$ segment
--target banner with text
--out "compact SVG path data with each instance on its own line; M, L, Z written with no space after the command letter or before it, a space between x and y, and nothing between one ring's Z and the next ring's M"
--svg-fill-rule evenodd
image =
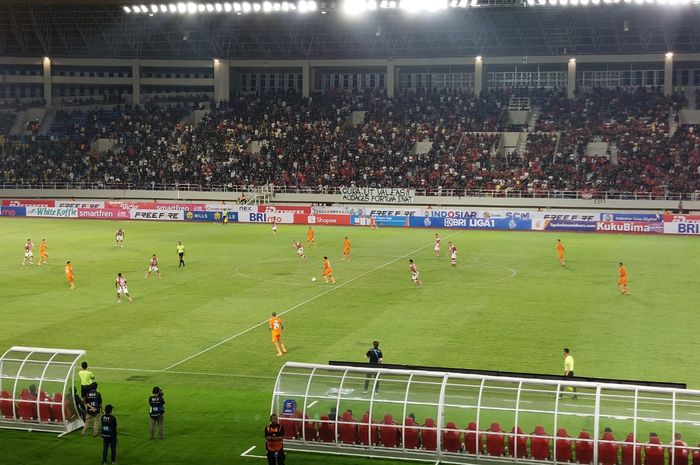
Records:
M663 215L659 214L643 213L633 213L606 212L600 214L600 221L620 221L643 222L659 222L663 221Z
M184 214L184 221L203 222L221 222L223 218L223 213L218 211L186 211ZM227 211L227 215L229 222L238 222L238 212L233 211Z
M596 224L596 232L615 233L645 233L649 234L654 233L663 233L664 229L664 224L661 222L653 222L613 221L598 221Z
M700 215L664 215L664 224L663 222L664 233L669 234L694 235L700 235Z
M542 219L532 220L532 229L540 231L556 231L579 232L592 232L596 231L596 221L572 220Z
M238 212L238 222L247 223L271 223L275 222L281 224L290 224L294 223L295 214L291 213L279 213L271 214L255 212Z
M323 214L313 215L304 215L296 214L294 217L294 223L297 224L322 225L350 225L350 215Z
M55 207L55 201L50 199L49 200L37 199L7 199L2 201L2 206L16 206L18 207L23 206L27 207L30 206Z
M311 215L311 206L295 206L273 205L258 205L256 210L260 213L274 214L283 213L288 213L304 215Z
M72 207L64 208L46 207L34 206L26 207L26 216L33 217L43 217L66 218L77 218L77 209Z
M203 203L171 202L143 202L121 201L106 201L105 208L126 209L153 210L177 211L179 210L184 211L207 210L207 205Z
M349 187L340 187L340 191L343 201L385 204L404 203L414 203L415 199L415 189L389 188L371 188Z
M90 208L77 208L77 217L81 219L101 219L105 220L130 219L130 214L129 210L123 209Z
M464 218L421 217L409 217L410 226L415 227L446 228L473 229L521 230L531 230L532 226L532 220L528 219L502 218L476 218L472 217Z
M131 209L130 212L131 219L138 220L174 221L184 221L184 210L174 211L169 211L150 209Z
M26 216L26 207L22 206L2 206L0 209L0 216L15 217Z
M409 216L372 215L376 225L384 227L405 227L410 225ZM359 226L369 226L370 222L370 216L351 216L351 224Z
M61 208L94 209L101 209L105 208L104 203L105 202L99 201L83 200L79 201L71 200L72 201L55 200L55 207Z

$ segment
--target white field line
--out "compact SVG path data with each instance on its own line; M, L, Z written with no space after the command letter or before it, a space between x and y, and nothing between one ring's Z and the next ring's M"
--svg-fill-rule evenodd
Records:
M310 408L314 406L318 401L319 400L317 400L312 402L306 407L309 408Z
M266 376L248 375L232 373L201 372L179 371L169 371L168 374L191 376L208 376L217 377L236 378L259 379L268 379L273 380L277 378L274 376ZM95 369L109 371L137 372L150 373L163 373L163 370L157 369L124 368L112 367L92 367Z
M353 282L394 263L417 253L434 245L431 243L406 254L391 260L367 271L338 285L334 285L329 289L319 294L278 313L279 316L284 315L341 288L345 287ZM208 352L224 344L266 324L268 320L264 320L217 343L181 360L176 362L165 368L161 371L168 371L184 363ZM460 234L459 232L446 238L450 239Z
M266 456L250 454L250 452L256 448L256 446L254 445L252 446L242 453L240 454L242 457L257 458L267 458Z

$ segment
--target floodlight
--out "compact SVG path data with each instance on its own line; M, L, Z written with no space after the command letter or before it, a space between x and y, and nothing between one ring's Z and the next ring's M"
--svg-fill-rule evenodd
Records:
M227 2L223 4L223 7L224 11L228 13L232 11L232 7L231 3Z
M538 0L538 4L540 5L544 5L546 4L546 0Z
M128 14L131 13L131 9L127 6L123 6L123 8L124 12Z
M527 4L531 6L535 5L535 0L527 0Z
M367 9L372 11L376 10L378 6L376 0L368 0L367 3Z
M190 14L195 14L197 11L197 6L196 4L192 2L188 2L187 5L187 12Z
M557 0L548 0L549 5L555 5L557 4Z
M390 9L394 9L397 8L397 4L395 0L390 0L388 4L388 8Z
M482 60L482 56L479 55L475 57L475 61L477 62L481 62Z
M170 13L175 13L179 10L177 10L177 5L173 4L168 4L168 8Z
M206 4L206 11L210 13L214 11L215 10L214 5L210 4Z
M674 55L674 53L672 52L667 52L665 55L666 58L672 58Z
M273 5L273 11L277 12L281 10L281 4L278 2L274 2Z
M343 4L343 9L345 13L352 16L361 14L361 13L365 12L368 6L367 2L364 0L346 0Z
M223 5L221 3L217 3L214 5L216 12L222 12L223 10Z
M459 0L458 5L461 8L467 8L469 4L469 0Z
M477 7L478 5L478 0L471 0L471 6L473 7Z
M264 1L262 4L262 11L268 13L272 11L272 3L268 1Z
M200 13L204 13L206 10L206 6L203 4L198 4L197 7L197 11Z
M576 62L576 58L570 58L569 61L570 64L575 64Z
M590 0L580 0L581 5L588 5L589 1Z
M160 12L165 13L169 12L168 11L168 5L164 4L160 4L159 6Z
M259 3L253 3L252 7L254 12L257 12L261 11L262 7Z
M613 0L603 0L604 2L604 3L608 4L612 4L613 2Z
M177 12L183 14L187 12L187 6L185 3L179 2L181 3L177 3Z
M570 0L570 4L574 6L577 6L579 4L579 0Z
M595 5L596 5L600 4L600 0L591 0L591 3Z
M289 10L289 3L285 1L286 2L282 2L281 6L281 10L284 12L288 12Z
M306 0L300 0L297 5L300 13L304 13L308 11L308 5Z
M307 2L308 10L309 11L316 11L318 8L318 6L315 0L310 0Z
M247 2L243 2L242 5L242 11L245 13L247 13L251 11L252 9L251 4Z
M157 5L153 4L151 4L150 7L150 11L153 13L157 13L159 10Z
M146 13L150 10L148 8L147 6L142 4L143 5L140 5L141 12Z
M292 3L289 3L289 9L293 11L295 11L297 8L296 4Z

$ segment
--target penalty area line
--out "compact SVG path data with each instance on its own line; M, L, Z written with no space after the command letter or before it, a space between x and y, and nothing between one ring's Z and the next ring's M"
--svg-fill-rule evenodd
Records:
M257 447L254 445L252 446L242 453L239 455L243 457L256 458L267 458L266 456L251 454L249 453L252 451Z
M434 244L428 244L408 253L377 266L350 279L340 284L334 285L329 289L289 308L281 312L277 315L281 316L293 311L330 293L347 286L353 282L362 278L372 273L417 253L432 246ZM166 372L186 362L206 353L243 335L266 324L268 320L264 320L227 338L220 341L213 345L170 365L162 370ZM460 234L460 231L446 238L450 239Z

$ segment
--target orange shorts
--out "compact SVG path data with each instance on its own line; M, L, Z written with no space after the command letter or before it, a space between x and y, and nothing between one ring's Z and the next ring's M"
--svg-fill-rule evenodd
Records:
M561 259L565 258L564 257L564 254L562 253L558 253L558 257Z
M349 255L350 253L350 249L344 249L343 253L346 255Z
M627 285L627 278L620 278L618 281L618 285Z
M47 258L48 258L48 254L46 252L42 252L40 255L42 256L40 257Z
M271 336L272 341L273 343L276 342L280 341L281 337L281 332L273 332Z
M73 282L74 280L74 279L73 275L67 275L66 278L68 282Z
M332 269L328 268L329 269L325 269L323 273L324 276L331 276L332 274Z

